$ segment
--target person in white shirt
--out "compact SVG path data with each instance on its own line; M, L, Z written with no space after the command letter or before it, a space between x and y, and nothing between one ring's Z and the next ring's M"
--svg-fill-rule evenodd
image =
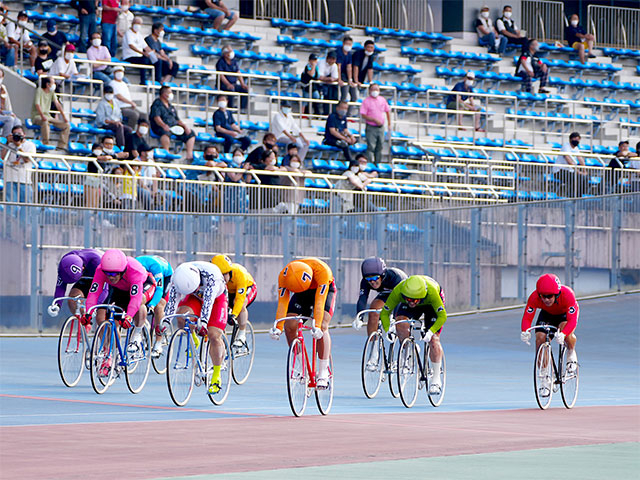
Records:
M325 60L321 60L318 64L319 80L323 83L320 85L324 100L337 100L339 91L338 82L339 84L339 72L337 64L337 57L335 51L329 51ZM324 115L329 115L330 104L324 104Z
M349 169L342 174L342 179L335 185L341 190L362 191L366 191L368 184L372 182L377 176L377 172L366 173L368 158L362 153L357 155L356 160L350 162ZM339 194L343 201L342 207L344 212L365 210L365 196L361 194L356 195L343 192Z
M554 174L562 183L565 189L565 196L581 196L584 192L588 175L585 169L573 168L577 166L585 166L584 157L576 155L580 153L579 145L581 138L579 133L573 131L569 138L569 143L563 145L561 152L566 154L557 156L555 165L552 170Z
M131 27L125 34L122 49L122 56L126 62L141 65L152 65L152 60L153 56L151 48L147 45L141 32L142 26L142 19L139 17L134 17ZM140 68L140 80L142 85L146 84L147 73L148 69Z
M281 102L281 108L279 112L275 114L271 122L270 131L274 133L279 143L295 143L298 147L298 155L303 162L309 147L309 140L304 136L297 123L291 114L291 104L286 100Z
M137 109L137 105L133 100L128 86L124 79L124 67L119 65L118 65L113 68L114 79L108 84L113 88L114 98L115 102L121 110L123 117L127 120L127 124L133 129L137 127L139 119L149 120L147 114L141 112Z
M26 29L28 22L28 16L26 11L19 11L17 18L17 23L9 22L7 26L7 35L10 46L16 50L15 57L20 58L20 48L22 48L24 52L29 53L30 63L31 67L34 66L37 55L37 50L35 44L31 41L29 33Z
M117 22L117 34L119 38L121 43L127 31L130 30L134 18L134 14L130 10L130 0L121 0L120 13L119 11Z
M490 8L485 4L481 9L478 17L475 22L475 26L478 37L478 41L481 46L487 46L489 50L489 53L497 53L501 54L505 52L507 43L507 38L497 32L490 17Z
M67 44L64 50L64 54L58 57L49 71L49 75L62 77L66 80L73 80L79 76L78 70L74 58L74 52L77 50L73 44Z
M503 7L503 16L496 20L496 31L507 38L508 43L519 45L523 48L528 41L527 37L522 36L521 32L512 17L513 13L512 8L509 4Z
M12 130L12 134L8 140L8 146L16 150L18 154L11 150L7 149L3 152L4 178L6 194L6 200L14 202L32 202L31 172L35 159L28 155L36 153L36 147L34 143L26 139L22 126L15 126Z
M3 86L4 76L4 71L0 68L0 122L3 122L2 129L0 135L7 138L15 126L21 126L22 124L21 120L17 117L13 111L11 100L8 90L4 84Z

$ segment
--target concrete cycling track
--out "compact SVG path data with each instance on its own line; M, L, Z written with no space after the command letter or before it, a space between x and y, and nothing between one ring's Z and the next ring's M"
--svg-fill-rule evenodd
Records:
M390 396L385 383L376 399L365 399L361 389L359 368L365 333L346 329L333 330L336 385L332 414L321 418L311 398L304 417L295 419L290 413L284 381L286 342L273 342L265 335L258 335L254 369L247 384L233 387L224 406L213 407L202 388L195 391L187 408L175 407L168 396L165 379L152 372L145 388L139 395L130 395L122 378L102 396L94 394L86 371L77 388L65 388L58 377L55 338L0 338L0 478L42 479L107 478L111 479L196 478L387 478L400 475L445 479L536 478L547 473L553 478L639 479L640 460L640 294L582 301L579 328L580 394L575 409L565 410L558 394L547 411L538 410L533 394L532 379L533 350L519 341L520 309L449 318L442 339L447 357L448 381L444 405L434 410L421 392L417 403L410 411Z

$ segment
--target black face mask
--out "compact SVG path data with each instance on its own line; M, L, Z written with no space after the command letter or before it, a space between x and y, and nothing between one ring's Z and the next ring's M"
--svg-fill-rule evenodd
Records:
M18 142L20 142L25 139L24 135L17 134L13 134L12 137L13 141L17 143Z
M267 150L272 150L275 146L275 144L271 143L265 143L265 148L269 149Z
M44 48L45 49L40 49L39 51L41 55L46 55L48 53L48 49Z
M218 157L217 155L207 154L209 155L204 155L204 159L208 161L211 161L217 159Z
M570 140L570 143L572 147L575 147L579 145L580 141L578 140Z

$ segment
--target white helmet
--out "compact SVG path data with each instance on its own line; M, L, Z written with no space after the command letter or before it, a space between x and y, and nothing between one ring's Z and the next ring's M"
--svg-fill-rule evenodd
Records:
M201 278L199 269L188 263L183 263L177 267L172 277L172 282L176 290L180 294L185 295L190 294L196 291L200 285Z

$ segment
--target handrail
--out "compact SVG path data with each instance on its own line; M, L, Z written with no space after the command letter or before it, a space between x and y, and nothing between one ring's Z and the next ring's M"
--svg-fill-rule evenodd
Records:
M378 15L378 24L379 28L382 28L383 27L383 23L382 14L379 2L379 0L375 0L375 5Z
M431 27L430 31L433 32L435 31L435 24L434 20L433 11L430 4L428 2L427 4L427 9L429 16Z
M328 0L322 0L322 6L324 10L325 15L324 20L327 23L329 23L330 19L328 6L327 1ZM318 20L322 21L319 19L318 19Z

